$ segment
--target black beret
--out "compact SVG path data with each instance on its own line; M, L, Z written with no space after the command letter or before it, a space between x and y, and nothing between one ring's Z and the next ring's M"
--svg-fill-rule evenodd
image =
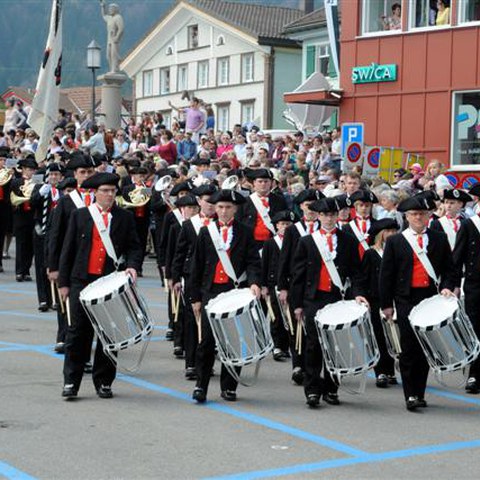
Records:
M295 222L296 221L296 217L295 213L289 210L284 210L277 213L273 216L271 220L275 226L278 222L285 221Z
M57 184L57 189L59 190L63 190L67 188L77 188L77 181L75 178L71 177L67 177Z
M238 205L245 203L246 201L245 197L241 194L234 190L224 189L219 190L209 197L208 203L215 204L219 202L229 202Z
M194 195L199 197L202 196L207 195L211 195L216 192L218 188L216 185L212 184L205 184L207 185L202 185L193 189L191 192Z
M177 196L181 191L185 191L189 192L193 190L194 186L191 181L186 181L178 184L174 186L170 193L171 196Z
M198 202L195 196L190 194L187 194L180 198L175 201L175 206L179 207L190 206L199 206Z
M472 186L469 190L469 194L472 195L479 197L480 197L480 183L476 183L476 184Z
M399 226L396 220L391 218L386 218L373 222L368 232L368 233L371 238L375 238L377 234L384 230L399 230Z
M246 170L246 177L252 180L259 179L273 179L273 173L268 169L264 168L261 168L257 169L250 169Z
M314 202L313 204L309 205L309 209L321 213L338 212L339 206L335 199L335 198L328 197Z
M368 190L366 190L360 189L354 193L349 197L351 201L351 202L355 203L357 201L367 202L374 203L378 203L378 199L374 193Z
M103 185L109 185L118 186L119 179L120 179L118 175L110 173L103 172L97 173L90 177L82 183L82 188L89 189L97 189Z
M38 168L38 165L33 156L28 156L24 159L21 159L18 163L18 167L23 168L21 167L36 169Z
M443 199L457 200L463 203L464 206L468 202L472 201L472 197L468 194L463 191L464 190L454 189L445 189L443 195Z
M306 189L302 191L294 198L294 203L298 205L306 201L314 201L319 200L326 197L325 196L324 194L318 190L314 189Z

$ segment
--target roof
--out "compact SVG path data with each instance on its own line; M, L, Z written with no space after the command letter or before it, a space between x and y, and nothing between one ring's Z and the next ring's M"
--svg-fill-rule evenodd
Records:
M11 97L21 99L26 105L31 105L35 93L35 89L31 88L14 86L9 86L7 90L2 93L1 96L4 101ZM59 107L60 108L70 112L75 112L77 109L74 104L70 99L68 95L65 94L63 90L60 90Z
M61 93L66 95L75 106L79 113L87 112L91 110L92 100L92 87L74 87L70 88L62 88ZM101 100L101 87L96 87L95 89L96 103L97 107Z
M284 29L284 34L287 35L294 32L299 31L308 30L318 28L326 26L326 18L325 9L322 7L287 24L285 24ZM338 10L338 14L339 22L341 19L341 3L339 3Z

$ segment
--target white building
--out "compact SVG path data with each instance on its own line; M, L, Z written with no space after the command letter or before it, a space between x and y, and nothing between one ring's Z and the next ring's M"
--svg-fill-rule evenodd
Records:
M300 83L302 76L302 53L300 43L284 35L283 27L305 15L305 10L228 2L220 0L178 0L159 22L127 55L120 67L132 78L134 86L133 110L138 115L144 112L161 111L167 125L176 114L169 105L186 106L186 101L181 99L184 90L212 105L216 119L216 129L221 130L231 129L234 124L254 122L262 128L287 128L288 124L281 118L284 110L283 92L291 91Z

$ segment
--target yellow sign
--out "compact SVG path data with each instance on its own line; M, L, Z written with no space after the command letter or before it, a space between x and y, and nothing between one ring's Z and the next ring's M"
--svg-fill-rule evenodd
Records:
M379 173L380 177L384 179L390 183L392 183L393 179L393 172L397 169L402 168L403 162L403 149L396 148L392 147L382 147L382 152L380 158L380 171Z
M420 164L422 168L423 169L424 169L426 160L424 156L419 154L413 153L409 153L407 156L407 160L405 170L409 170L412 165L416 163Z

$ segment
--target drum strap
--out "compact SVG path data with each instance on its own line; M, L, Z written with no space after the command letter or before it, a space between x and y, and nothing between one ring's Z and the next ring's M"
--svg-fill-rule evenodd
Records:
M103 221L102 217L98 208L95 204L88 206L88 209L91 216L100 235L103 244L109 257L112 259L116 269L118 270L119 266L124 262L124 258L122 255L119 260L116 254L115 249L111 240L109 232L109 227L106 227Z
M276 235L273 237L280 251L282 249L283 243L283 239L278 235Z
M444 231L447 235L450 246L453 251L455 245L456 235L452 225L448 218L444 216L439 219L440 224L441 224Z
M305 229L300 221L299 221L295 223L295 226L301 237L307 236L308 234L308 233Z
M80 208L85 207L85 204L77 190L73 190L69 195L71 199L75 205L77 209Z
M250 197L252 202L265 225L274 235L276 232L270 218L269 213L266 208L262 203L257 193L253 193Z
M212 241L217 253L220 262L229 278L231 278L237 288L239 284L247 279L246 271L238 279L234 269L228 254L223 245L218 231L215 222L211 222L207 227Z
M174 208L173 213L178 222L180 226L182 225L184 220L182 215L179 209L175 209Z
M422 264L428 274L432 279L438 288L439 280L431 263L428 257L425 249L421 249L413 235L407 230L401 233L405 238L409 244L419 260Z
M190 219L196 233L198 235L201 228L203 226L199 215L197 214Z
M470 217L471 220L474 225L477 229L480 234L480 217L477 215L473 215L475 216Z
M331 279L335 286L339 288L343 296L347 288L346 284L344 285L339 274L334 262L334 258L327 248L325 242L322 237L318 230L311 235L315 243L323 261L327 269Z
M353 220L349 222L349 224L355 236L364 249L364 250L368 250L370 248L363 234L358 228L356 223L355 220Z

